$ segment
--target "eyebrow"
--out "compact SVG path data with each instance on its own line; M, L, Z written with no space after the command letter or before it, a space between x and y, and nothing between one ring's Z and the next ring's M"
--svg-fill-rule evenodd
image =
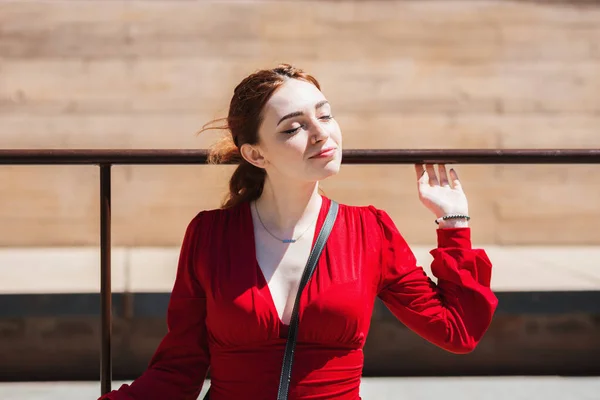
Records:
M281 118L277 124L277 126L281 124L284 120L299 116L304 115L304 112L300 111L296 111L285 115ZM329 103L327 100L324 100L319 102L315 104L315 109L318 109Z

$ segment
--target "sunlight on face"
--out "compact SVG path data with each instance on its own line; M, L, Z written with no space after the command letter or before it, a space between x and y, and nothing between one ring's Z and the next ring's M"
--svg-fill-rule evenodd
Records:
M309 82L294 79L290 79L277 90L268 101L263 111L263 121L259 130L260 149L266 161L266 169L268 174L280 174L285 177L305 181L318 181L335 174L339 171L341 161L342 139L340 128L332 115L331 107L322 92Z

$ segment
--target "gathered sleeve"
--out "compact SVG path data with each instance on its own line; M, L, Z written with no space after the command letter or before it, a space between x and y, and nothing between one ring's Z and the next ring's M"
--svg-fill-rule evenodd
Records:
M156 399L197 400L210 364L205 320L206 316L206 297L205 292L197 277L197 253L201 247L201 212L188 226L182 244L174 286L170 297L167 314L167 333L160 343L152 358L146 371L129 385L124 385L100 398L104 400L151 400Z
M481 249L471 249L470 228L449 228L437 230L438 247L430 252L433 257L431 272L437 279L437 283L433 282L421 267L417 266L415 256L387 213L376 209L377 216L381 231L380 242L381 247L380 260L381 272L378 290L378 296L395 316L410 329L428 341L450 352L460 354L472 351L484 335L490 324L498 302L496 297L490 288L491 274L491 263L485 251Z

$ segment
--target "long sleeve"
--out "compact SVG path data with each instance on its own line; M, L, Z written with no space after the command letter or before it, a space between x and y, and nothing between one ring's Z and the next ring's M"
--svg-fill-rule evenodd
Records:
M378 291L378 295L394 315L411 330L432 343L452 353L467 353L473 350L484 335L490 324L497 305L497 299L490 288L491 274L491 263L484 250L471 248L470 228L437 229L438 247L430 252L433 257L431 268L432 274L438 279L436 284L426 274L422 268L416 265L416 258L390 218L384 211L376 210L381 230L381 273Z
M125 385L100 398L104 400L162 400L166 399L179 400L197 400L210 363L205 322L206 312L206 295L196 276L197 260L195 256L201 247L200 233L202 212L189 225L186 231L181 249L175 282L170 298L167 315L168 332L162 340L152 358L146 371L130 385Z

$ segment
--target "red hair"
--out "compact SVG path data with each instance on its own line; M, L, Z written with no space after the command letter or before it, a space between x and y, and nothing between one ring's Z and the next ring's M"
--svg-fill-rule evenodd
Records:
M214 164L229 162L239 162L238 166L233 173L229 183L229 192L221 207L225 208L232 207L246 201L253 201L260 197L263 190L266 174L265 170L252 165L242 157L239 150L243 144L257 144L259 140L258 131L263 118L262 113L265 105L275 91L289 79L298 79L314 84L320 91L320 84L315 78L301 70L288 64L281 64L275 68L259 70L242 80L235 89L230 104L227 118L212 121L204 125L200 132L212 129L221 129L226 130L228 134L221 140L211 147L209 155L209 163ZM217 126L210 126L216 123L221 123Z

